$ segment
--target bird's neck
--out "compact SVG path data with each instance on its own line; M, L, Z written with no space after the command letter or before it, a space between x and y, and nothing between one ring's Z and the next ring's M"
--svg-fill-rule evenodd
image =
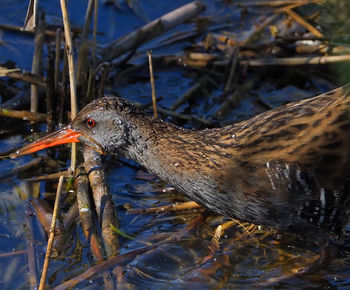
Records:
M172 167L170 162L175 163L177 159L187 152L186 151L183 144L191 143L195 138L196 132L180 128L172 124L147 116L143 116L134 119L132 118L129 119L130 125L129 142L125 148L124 153L125 157L132 159L146 168L150 171L162 177L164 170L170 169ZM176 166L170 170L174 173L179 166Z
M214 145L216 139L202 131L197 131L180 128L174 125L156 120L150 117L144 117L136 120L131 120L132 123L130 136L132 139L129 143L124 152L125 157L130 158L145 167L145 168L187 195L192 199L203 204L203 195L206 199L215 198L215 193L218 189L218 183L215 177L218 170L219 162L217 162L221 157L216 155L217 151ZM211 201L207 200L206 204L209 208L212 206L215 211L216 200Z

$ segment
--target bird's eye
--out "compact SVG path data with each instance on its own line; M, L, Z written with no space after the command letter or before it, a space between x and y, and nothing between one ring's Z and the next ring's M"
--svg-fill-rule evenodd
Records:
M91 128L93 128L94 127L96 123L94 119L89 118L88 120L87 118L86 124Z

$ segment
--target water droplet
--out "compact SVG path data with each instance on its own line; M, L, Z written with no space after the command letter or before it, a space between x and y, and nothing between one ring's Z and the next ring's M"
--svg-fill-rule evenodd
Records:
M233 133L231 137L235 139L236 137L235 133L234 135Z

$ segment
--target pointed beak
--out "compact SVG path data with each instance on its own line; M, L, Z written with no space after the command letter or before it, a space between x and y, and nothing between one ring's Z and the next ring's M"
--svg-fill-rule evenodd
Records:
M46 136L36 141L25 146L13 153L8 157L14 158L32 153L43 149L58 145L69 143L79 142L79 138L81 135L81 133L75 131L70 128L70 126L67 126Z

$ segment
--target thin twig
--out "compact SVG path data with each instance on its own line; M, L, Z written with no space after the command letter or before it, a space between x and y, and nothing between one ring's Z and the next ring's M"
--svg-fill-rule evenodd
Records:
M39 181L50 180L54 180L59 179L60 176L63 175L66 177L70 176L68 171L61 171L60 172L44 175L35 177L35 176L24 180L27 181Z
M156 95L154 77L153 71L152 56L152 51L148 50L147 53L149 64L150 79L152 94L152 100L154 117L157 118L158 118L157 108L156 99Z
M350 55L342 55L338 56L323 56L305 57L301 57L279 58L263 58L248 60L240 60L239 63L240 65L257 66L287 66L306 65L329 64L327 63L343 62L350 61Z
M170 212L188 210L200 208L202 206L193 201L187 201L189 202L177 203L176 203L169 205L155 207L143 209L129 209L126 213L133 214L141 214L139 213L146 214L164 212Z
M302 5L316 3L320 3L323 1L319 0L273 0L271 1L249 1L239 2L235 2L236 5L253 6L271 6L273 7L278 6L291 5L295 4L298 5Z
M51 226L50 229L50 233L48 241L47 249L44 262L41 278L39 288L39 290L43 290L44 289L47 272L50 260L51 252L54 239L55 235L55 229L58 211L59 202L62 191L64 176L62 175L59 179L54 207L52 218Z

